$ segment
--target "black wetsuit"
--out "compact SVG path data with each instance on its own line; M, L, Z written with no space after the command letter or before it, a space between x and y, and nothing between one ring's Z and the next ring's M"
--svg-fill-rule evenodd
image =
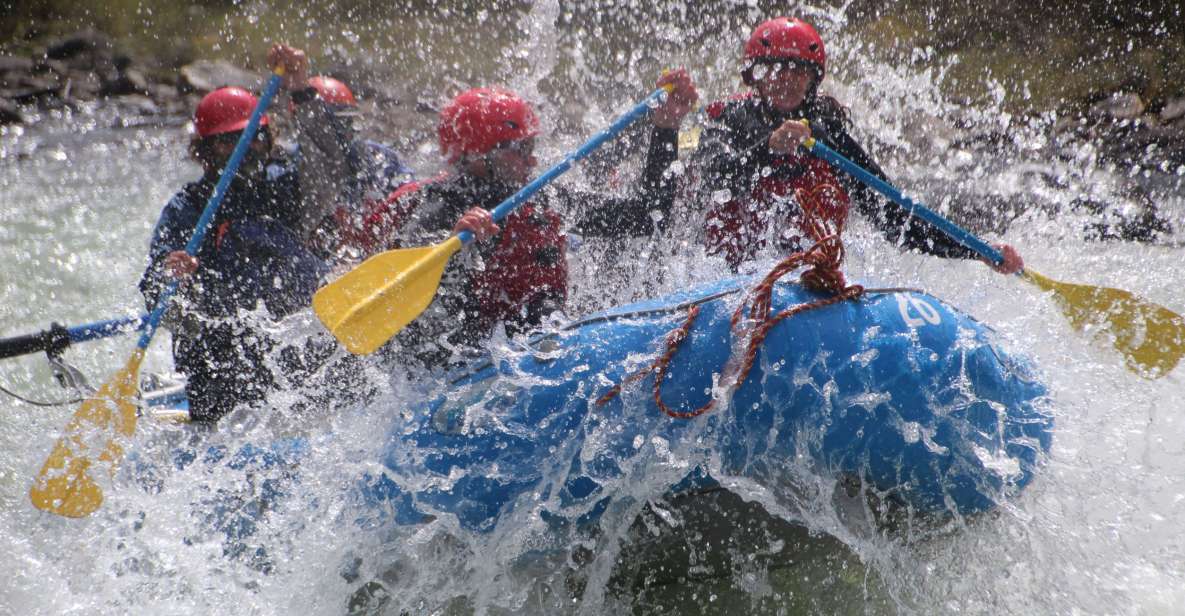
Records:
M805 118L809 121L814 138L885 181L890 179L849 133L846 119L838 113L830 112L819 102L808 104L790 114L778 111L755 96L742 96L708 106L708 122L700 138L700 144L693 157L692 167L706 187L701 193L727 189L734 195L747 196L770 169L778 170L775 160L780 156L770 151L767 141L775 129L788 120ZM848 194L853 206L875 226L888 240L901 247L945 258L976 258L975 252L958 244L937 228L922 219L911 216L905 208L883 197L872 188L840 169L834 169L835 175Z
M237 180L230 187L196 255L200 266L175 299L179 309L167 319L175 340L174 357L176 368L186 375L191 418L200 421L214 421L240 404L258 402L276 382L264 359L274 346L262 329L239 318L240 311L264 307L273 319L307 306L325 269L322 261L308 251L292 229L299 188L295 170L283 160L275 158L249 180ZM149 252L149 264L139 285L150 309L168 281L162 270L166 254L184 249L216 183L216 178L206 177L185 187L166 205L154 230Z

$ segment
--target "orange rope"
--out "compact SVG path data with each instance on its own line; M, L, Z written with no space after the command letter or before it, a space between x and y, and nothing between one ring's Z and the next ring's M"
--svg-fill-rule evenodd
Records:
M748 318L753 324L744 358L733 385L737 388L745 381L756 359L759 349L773 326L794 315L859 297L865 292L861 285L847 285L839 266L844 256L844 249L839 235L840 229L831 229L814 213L818 191L798 191L797 196L803 206L805 231L818 241L808 250L792 254L778 264L748 294L734 313L730 321L730 329L736 335L743 333L737 328L748 305ZM656 405L670 417L687 419L696 417L713 408L718 400L714 398L693 411L678 411L670 408L662 400L661 389L672 359L681 344L686 338L700 310L700 305L692 305L683 324L667 335L663 354L648 366L628 377L595 401L596 406L602 406L620 393L624 387L654 372L653 394ZM833 293L831 297L797 305L770 316L774 284L785 275L804 265L811 268L801 274L800 281L810 290Z

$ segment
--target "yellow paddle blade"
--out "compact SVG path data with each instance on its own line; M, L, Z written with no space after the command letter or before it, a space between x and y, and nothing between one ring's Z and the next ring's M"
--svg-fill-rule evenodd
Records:
M418 316L431 304L448 260L463 244L455 235L437 246L387 251L371 257L340 278L318 290L313 297L313 309L325 326L347 349L356 354L369 354L376 350Z
M1089 327L1098 327L1112 336L1114 347L1123 354L1129 369L1148 377L1155 378L1168 374L1185 354L1185 318L1157 304L1143 300L1126 291L1118 289L1066 283L1053 280L1026 268L1022 276L1044 290L1052 292L1073 326L1083 332Z
M50 513L73 518L83 517L97 510L103 499L102 490L88 474L94 455L111 475L124 452L119 438L130 438L135 432L137 417L138 372L145 353L144 349L136 349L124 369L104 385L91 397L84 401L64 430L35 480L30 492L30 499L37 508Z

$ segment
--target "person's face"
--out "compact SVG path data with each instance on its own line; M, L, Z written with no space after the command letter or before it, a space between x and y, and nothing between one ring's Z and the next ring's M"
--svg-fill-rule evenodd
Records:
M260 170L267 157L270 146L270 140L266 131L261 129L255 135L240 167L239 175L250 175ZM210 150L214 154L218 168L224 168L233 153L241 135L241 131L231 132L215 136Z
M815 72L809 65L791 61L780 61L776 62L756 64L752 70L753 78L759 93L767 102L778 110L788 112L796 110L803 102L815 79Z
M514 184L523 184L527 182L533 169L538 164L534 154L535 141L533 137L525 139L501 144L489 153L490 170L494 177L504 182Z
M332 105L331 109L338 123L347 133L346 138L353 138L357 133L355 125L355 118L359 116L357 108L346 105Z

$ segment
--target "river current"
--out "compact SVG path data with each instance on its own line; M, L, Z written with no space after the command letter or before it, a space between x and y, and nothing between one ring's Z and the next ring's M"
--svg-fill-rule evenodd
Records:
M385 433L435 386L365 367L379 391L374 401L329 416L288 392L272 397L265 412L235 415L211 435L145 419L135 437L138 460L163 469L147 481L130 462L107 489L104 507L84 520L63 519L39 512L28 501L29 484L76 405L41 407L0 396L0 561L0 614L343 613L369 576L384 581L396 604L415 613L847 613L1172 614L1185 609L1185 416L1185 366L1155 381L1131 373L1109 345L1072 329L1050 297L1020 279L994 274L981 263L902 254L862 220L846 232L846 276L871 287L923 288L999 331L1009 350L1031 358L1048 387L1056 426L1052 451L1031 487L987 516L949 521L882 526L854 517L831 487L812 506L782 517L809 532L796 535L802 557L774 568L742 567L709 575L710 562L658 590L622 590L614 538L628 536L635 516L608 523L602 538L574 538L557 550L539 548L539 529L516 516L487 536L471 537L446 522L409 534L378 532L357 524L347 488L363 474L379 470ZM1068 207L1083 196L1129 209L1124 186L1147 190L1177 229L1185 224L1181 169L1143 173L1103 165L1089 146L1056 146L1045 135L1053 117L1017 123L993 105L964 106L943 99L936 85L943 73L887 65L843 34L841 16L816 11L838 69L826 88L851 108L860 135L899 187L946 214L972 215L994 195L1029 204L1011 220L967 218L990 240L1013 243L1033 269L1060 280L1125 289L1179 313L1185 312L1182 234L1147 243L1093 240L1085 229L1097 221ZM188 135L177 123L124 128L107 107L48 114L32 126L0 128L0 337L140 313L144 308L136 287L152 227L167 198L199 170L184 154ZM528 69L489 68L482 74L544 102L559 82L587 95L589 109L543 104L544 126L559 132L537 152L543 166L551 163L644 95L658 65L627 56L614 66L573 51L548 29L560 9L544 2L528 13L518 29L528 51L507 55L506 63ZM572 272L571 316L719 278L727 271L679 233L620 247L575 241L569 259ZM299 472L197 464L171 472L170 451L181 446L237 448L296 435L308 438ZM704 102L729 94L734 84L736 39L717 34L677 59L695 71ZM43 354L0 361L0 386L39 401L65 400L75 394L57 386ZM135 340L126 336L75 345L65 356L97 386L123 366ZM425 177L438 165L429 135L432 117L424 114L418 136L399 143ZM248 538L233 542L209 513L231 507L260 513ZM292 339L318 334L320 326L307 311L273 327ZM163 331L152 345L144 373L170 370L169 337ZM1007 130L1016 146L1005 150L977 148L962 137ZM580 168L561 181L605 189ZM630 490L656 499L667 487L657 482ZM445 100L458 78L449 78L436 98ZM505 338L494 340L494 352L509 352Z

